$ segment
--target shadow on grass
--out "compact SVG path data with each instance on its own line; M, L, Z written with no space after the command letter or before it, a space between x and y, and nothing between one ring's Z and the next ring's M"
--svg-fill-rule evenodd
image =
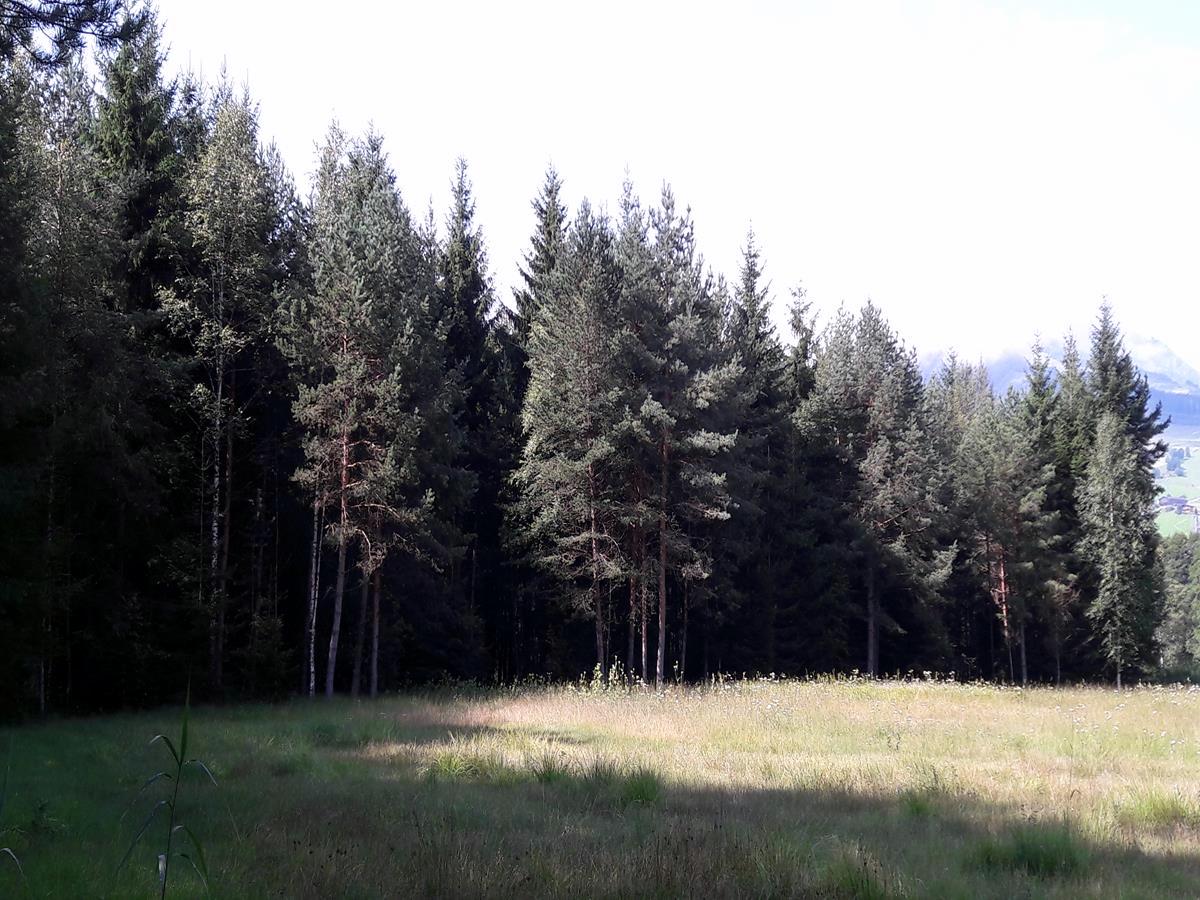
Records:
M807 782L792 789L694 784L654 767L654 758L594 752L566 728L494 728L471 719L455 697L417 696L379 703L291 703L223 719L220 709L203 711L196 722L196 739L221 767L220 802L202 804L188 815L205 839L217 896L360 897L955 897L1200 896L1200 859L1195 854L1153 855L1123 840L1117 830L1084 829L1051 811L1033 818L1020 809L990 803L931 774L915 787L867 791ZM21 805L22 856L35 896L74 896L104 867L87 862L87 854L107 852L97 840L88 845L87 821L113 824L132 791L124 787L84 810L64 809L58 834L40 833ZM34 794L57 797L81 784L107 784L140 761L82 749L97 738L92 733L55 762L56 781L39 768ZM30 733L32 754L62 744L67 732ZM151 733L154 716L120 724L120 735ZM0 896L12 896L12 875L0 870ZM1151 811L1158 821L1176 814L1157 800ZM239 822L238 835L229 828L226 804ZM113 896L140 896L126 882Z
M1193 853L1152 854L1123 839L1116 829L1081 825L1052 810L1037 814L990 802L932 776L917 786L891 792L805 785L794 789L700 786L669 778L646 762L627 762L615 753L580 755L570 734L535 727L518 732L437 719L433 715L401 738L415 753L398 758L363 751L358 757L403 814L363 807L339 819L340 827L360 836L359 845L388 846L390 855L379 863L392 883L421 896L779 896L849 897L1200 896L1200 856ZM366 885L364 896L390 895L382 881ZM535 742L534 749L520 749L520 736Z

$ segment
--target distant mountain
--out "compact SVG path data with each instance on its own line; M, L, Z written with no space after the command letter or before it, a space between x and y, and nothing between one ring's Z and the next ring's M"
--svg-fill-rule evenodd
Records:
M1131 337L1127 341L1127 346L1135 363L1146 375L1153 390L1158 393L1190 394L1200 396L1200 372L1184 361L1160 340L1152 338L1139 339Z
M1125 341L1134 362L1147 377L1154 401L1162 404L1163 412L1171 417L1173 429L1200 429L1200 372L1176 354L1169 346L1159 339L1129 336ZM1013 387L1020 389L1024 388L1027 363L1027 352L1008 352L985 360L994 390L1002 393ZM923 372L928 379L942 367L945 353L924 354L920 359ZM1061 341L1048 341L1043 347L1054 368L1059 368L1063 348ZM1081 352L1086 353L1086 346L1081 346Z

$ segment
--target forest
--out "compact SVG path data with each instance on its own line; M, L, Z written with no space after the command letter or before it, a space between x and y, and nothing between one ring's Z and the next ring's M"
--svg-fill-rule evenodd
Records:
M181 700L186 686L207 700L386 692L445 679L507 684L525 680L707 681L718 675L913 674L1021 684L1190 677L1200 650L1193 538L1159 544L1152 509L1166 421L1124 345L1120 325L1102 299L1089 335L1052 360L1032 337L1023 389L996 392L984 367L952 356L929 378L874 302L819 318L801 286L780 296L750 231L736 272L713 272L698 247L691 210L667 186L646 193L626 177L617 209L562 200L563 175L551 167L532 196L520 287L509 297L495 289L466 161L449 173L444 209L412 209L400 194L383 134L327 129L305 193L260 130L254 96L225 78L167 77L163 35L151 9L130 18L113 3L0 5L0 689L0 716L101 711ZM92 9L92 20L35 19L56 6ZM789 334L775 330L771 309L787 303Z

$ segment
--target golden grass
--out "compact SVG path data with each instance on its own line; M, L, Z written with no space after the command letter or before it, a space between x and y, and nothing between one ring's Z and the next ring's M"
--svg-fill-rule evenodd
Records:
M735 681L663 691L545 687L500 691L448 689L369 702L306 703L198 711L193 723L196 752L216 765L222 787L198 800L191 817L203 831L218 896L540 896L1099 897L1200 897L1200 692L1184 689L1017 689L933 682L830 681ZM16 730L15 738L42 755L26 798L70 790L71 778L120 784L77 812L101 823L137 782L117 749L170 721L161 714L92 721L85 751L68 723ZM51 800L64 832L43 841L29 837L20 849L35 895L70 895L70 886L101 872L70 844L82 830ZM136 896L140 883L132 876L92 895Z

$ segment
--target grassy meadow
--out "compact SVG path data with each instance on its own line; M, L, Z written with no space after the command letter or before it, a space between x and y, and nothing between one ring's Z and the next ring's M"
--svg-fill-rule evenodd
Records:
M1200 692L1184 689L1014 689L940 682L763 681L654 692L560 687L501 690L450 688L371 701L300 702L192 710L189 753L210 764L218 787L197 772L182 782L178 814L203 843L213 896L222 897L1027 897L1200 897ZM159 781L128 805L171 755L149 739L160 730L177 737L183 711L174 709L0 729L0 753L12 742L11 773L0 838L22 860L24 881L10 858L0 858L0 897L156 897L155 861L167 831L166 819L155 820L123 869L115 870L167 781ZM179 858L172 866L168 896L205 896L200 878Z

